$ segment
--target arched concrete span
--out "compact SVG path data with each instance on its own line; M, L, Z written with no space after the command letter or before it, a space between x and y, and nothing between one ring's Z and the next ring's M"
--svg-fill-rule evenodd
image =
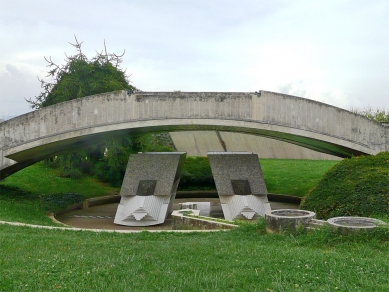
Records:
M371 154L389 150L389 128L356 114L329 105L306 99L282 94L263 91L256 93L221 93L147 92L131 94L125 91L118 91L78 99L58 104L17 117L0 124L0 178L3 178L37 161L74 148L92 144L102 139L109 139L110 135L135 134L147 132L191 130L215 130L246 133L265 136L289 142L318 151L342 157L348 157L352 155Z

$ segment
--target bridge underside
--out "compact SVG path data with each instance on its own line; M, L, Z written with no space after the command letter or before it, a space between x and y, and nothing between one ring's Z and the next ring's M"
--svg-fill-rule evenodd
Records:
M0 180L26 167L44 159L65 153L73 152L83 148L98 144L117 137L128 136L136 136L147 133L170 132L179 131L212 130L244 133L271 138L287 142L320 152L329 154L340 157L349 157L354 155L371 154L368 150L361 146L359 150L354 147L347 147L348 141L342 141L333 137L326 137L329 139L324 139L317 133L292 133L299 132L294 129L289 129L289 132L281 129L277 131L266 125L262 128L254 128L245 121L240 126L224 125L194 124L192 120L186 124L181 122L180 124L164 124L160 121L145 121L142 123L137 122L136 125L122 125L122 129L115 130L106 126L100 129L94 129L94 132L88 131L81 133L68 133L32 142L30 144L12 148L5 151L5 157L12 159L15 163L0 169ZM118 128L118 124L112 127Z

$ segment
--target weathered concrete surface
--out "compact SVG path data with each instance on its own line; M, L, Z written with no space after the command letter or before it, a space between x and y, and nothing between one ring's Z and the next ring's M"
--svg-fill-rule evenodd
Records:
M382 226L386 225L386 223L380 220L373 218L365 217L361 217L345 216L343 217L336 217L328 219L327 221L333 231L339 232L345 234L362 231L370 231L381 225Z
M184 131L180 132L170 132L170 135L173 141L175 147L177 151L185 151L188 156L206 156L208 151L222 152L224 149L217 135L216 131ZM181 150L185 148L187 150Z
M226 220L243 219L255 219L259 216L264 216L266 212L271 209L267 196L267 190L257 154L245 152L209 152L208 157L223 211Z
M233 229L239 226L231 223L214 221L211 217L200 217L198 210L184 209L182 210L173 211L172 216L172 230L210 230L217 229L221 230L222 229ZM188 216L181 212L192 212L191 216ZM190 217L194 215L196 217Z
M163 224L169 212L175 197L186 154L181 152L161 153L143 153L130 155L126 171L120 192L121 200L117 210L114 222L116 224L131 226L146 226Z
M147 132L193 130L215 130L231 132L241 132L270 137L302 146L321 152L342 157L364 154L373 154L389 150L389 128L356 114L338 108L314 101L287 95L263 91L259 93L223 93L145 92L130 95L125 91L119 91L94 96L90 96L47 107L0 123L0 143L1 155L0 178L3 178L24 167L47 157L95 143L100 140L110 139L110 135L132 135ZM5 157L18 162L11 167L5 166Z
M231 152L238 151L244 151L256 153L259 158L272 158L295 159L326 160L340 160L342 158L312 150L307 148L274 139L242 133L226 132L219 131L219 136L216 131L184 131L180 132L169 132L177 151L186 151L188 156L206 156L208 151L213 151L218 152L226 150Z
M305 228L308 227L312 219L316 218L316 213L309 211L304 210L286 209L281 209L277 210L267 211L265 215L266 225L266 229L268 233L281 233L285 231L291 232L295 232L301 228Z

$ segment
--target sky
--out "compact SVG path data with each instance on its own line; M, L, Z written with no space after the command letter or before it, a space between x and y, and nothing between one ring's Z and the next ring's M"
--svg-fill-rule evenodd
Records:
M45 57L51 57L56 64L65 64L65 53L72 56L77 51L68 43L74 43L74 35L81 43L84 54L90 58L103 49L105 40L109 52L119 54L126 50L121 67L130 75L131 84L144 91L236 92L273 91L311 99L346 109L389 109L389 0L354 0L350 1L334 0L296 0L290 1L246 0L130 0L90 1L0 0L0 119L20 115L32 110L24 99L34 98L42 91L37 77L48 81Z

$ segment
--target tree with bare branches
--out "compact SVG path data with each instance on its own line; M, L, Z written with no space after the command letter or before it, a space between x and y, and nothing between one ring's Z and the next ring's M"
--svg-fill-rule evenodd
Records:
M108 53L104 40L104 49L100 52L96 52L96 56L91 59L87 58L82 51L82 46L83 42L79 42L75 35L75 43L70 43L77 51L76 55L69 56L65 54L65 64L61 65L55 64L51 57L45 59L47 63L48 71L47 77L52 79L52 83L38 78L41 84L42 92L33 99L26 99L33 109L39 109L50 105L90 95L120 90L127 90L134 91L138 90L134 86L130 85L126 71L120 68L125 51L120 55L113 53Z
M120 55L108 52L104 40L104 49L100 52L96 52L96 56L91 59L87 58L82 51L82 42L79 42L75 35L75 43L70 43L77 51L76 55L69 56L65 54L65 64L61 65L55 64L51 57L44 59L47 61L48 73L46 77L52 79L51 82L40 79L42 91L35 99L25 99L33 109L38 109L62 102L86 96L119 90L127 90L131 92L139 91L134 86L130 85L125 71L119 67L122 62L124 53ZM119 187L123 176L129 155L132 151L136 151L137 140L130 137L121 137L108 139L100 145L95 145L86 149L81 149L60 155L47 161L47 163L59 166L62 170L62 176L77 178L84 174L94 175Z

